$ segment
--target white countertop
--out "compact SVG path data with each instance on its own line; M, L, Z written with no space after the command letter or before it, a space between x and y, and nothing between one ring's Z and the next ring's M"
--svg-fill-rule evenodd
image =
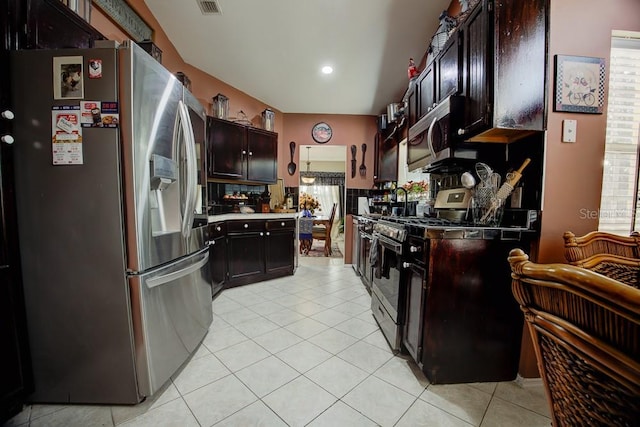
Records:
M209 223L221 221L232 220L239 220L262 219L266 220L273 219L284 219L297 218L300 214L300 212L295 212L293 213L249 213L245 214L241 213L233 213L214 215L210 215L207 217Z

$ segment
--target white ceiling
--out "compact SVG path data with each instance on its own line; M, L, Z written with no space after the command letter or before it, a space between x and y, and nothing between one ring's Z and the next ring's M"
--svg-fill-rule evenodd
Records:
M217 0L221 15L203 15L196 0L144 0L184 60L188 63L284 113L347 114L377 115L384 112L387 104L401 100L408 86L407 67L409 56L420 62L438 25L438 16L453 0ZM319 69L328 64L334 68L334 74L324 76Z

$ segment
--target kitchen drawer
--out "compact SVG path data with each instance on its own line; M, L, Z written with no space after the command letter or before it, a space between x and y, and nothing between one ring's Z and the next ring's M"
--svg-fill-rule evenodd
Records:
M270 231L290 229L291 230L295 230L296 223L296 219L280 219L276 220L266 220L266 230Z
M255 232L264 231L265 227L265 221L261 220L235 220L226 222L228 233L234 233Z
M215 223L210 223L209 226L209 237L210 239L214 239L225 235L227 231L225 222L217 222Z

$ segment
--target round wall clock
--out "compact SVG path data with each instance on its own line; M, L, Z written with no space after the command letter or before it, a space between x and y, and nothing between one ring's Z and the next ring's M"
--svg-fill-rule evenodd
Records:
M319 122L313 126L311 134L314 141L318 143L326 143L331 139L332 135L332 129L327 123L323 122Z

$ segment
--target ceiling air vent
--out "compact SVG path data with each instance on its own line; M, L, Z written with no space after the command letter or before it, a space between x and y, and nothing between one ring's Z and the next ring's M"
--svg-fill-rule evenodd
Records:
M197 2L203 14L207 15L220 14L221 14L221 12L219 6L216 1L212 0L197 0Z

